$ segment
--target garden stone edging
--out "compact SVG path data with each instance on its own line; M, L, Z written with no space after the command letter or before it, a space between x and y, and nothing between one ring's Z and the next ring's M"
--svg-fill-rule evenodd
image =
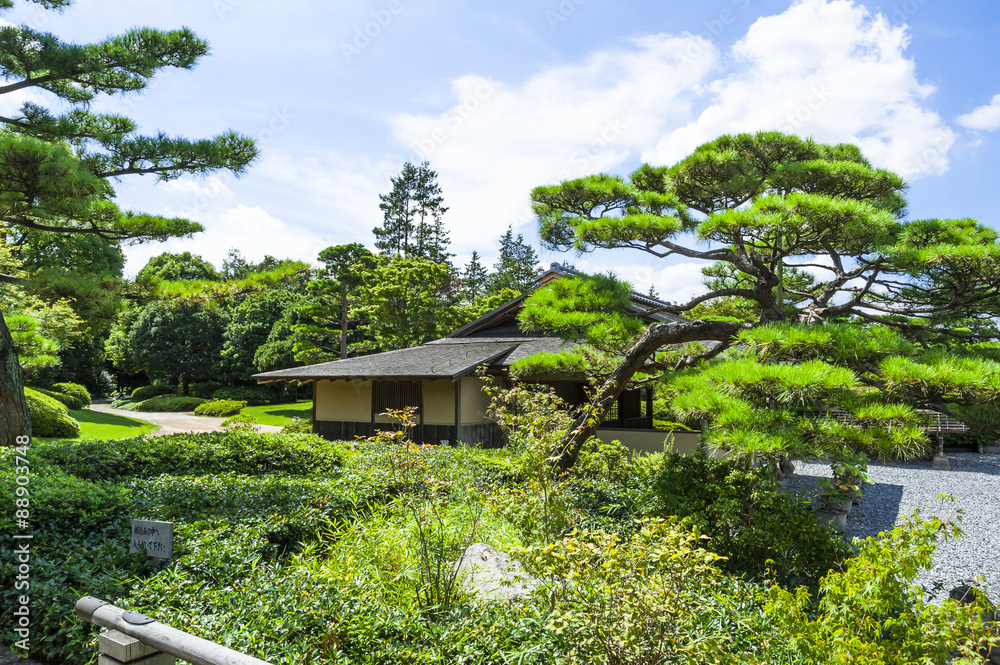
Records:
M507 600L518 599L531 593L542 582L524 572L519 561L511 558L509 554L482 543L476 543L469 546L453 565L462 577L462 583L466 590L480 599L493 600Z

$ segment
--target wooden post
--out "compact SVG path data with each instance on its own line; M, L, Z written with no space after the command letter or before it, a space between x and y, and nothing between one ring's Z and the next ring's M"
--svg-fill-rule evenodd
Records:
M101 633L99 637L99 665L115 665L141 662L144 665L175 665L176 659L168 654L161 652L154 648L145 645L137 639L115 630L108 630Z
M462 407L461 403L462 385L462 378L458 378L454 383L455 387L455 434L454 441L455 445L458 445L460 441L461 421L462 416L461 415Z
M932 468L940 470L950 470L951 466L949 458L944 454L944 434L940 430L937 434L938 444L938 448L937 453L934 457L932 463Z
M78 600L75 606L76 615L85 621L111 630L102 634L100 643L102 650L99 662L103 665L116 665L120 663L140 663L152 665L173 665L174 657L195 665L271 665L266 662L171 627L140 614L123 610L97 598L85 596ZM120 661L115 654L133 659ZM105 646L110 653L103 652ZM160 656L167 657L161 661Z

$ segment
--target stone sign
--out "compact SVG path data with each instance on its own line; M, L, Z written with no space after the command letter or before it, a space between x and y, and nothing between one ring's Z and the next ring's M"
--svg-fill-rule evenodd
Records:
M156 558L170 558L172 554L173 523L169 522L138 520L132 520L130 547L130 553L145 552L148 556Z

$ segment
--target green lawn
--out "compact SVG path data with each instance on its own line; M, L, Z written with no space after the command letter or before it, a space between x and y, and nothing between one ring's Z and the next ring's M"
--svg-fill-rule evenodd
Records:
M293 403L287 403L244 408L240 413L251 416L257 424L284 426L294 417L310 422L312 421L312 400Z
M113 440L137 436L149 433L157 429L156 425L135 419L83 409L84 410L70 410L70 415L80 422L81 428L80 439Z

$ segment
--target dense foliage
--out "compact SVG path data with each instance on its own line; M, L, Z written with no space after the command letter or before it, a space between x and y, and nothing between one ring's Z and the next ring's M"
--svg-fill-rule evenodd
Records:
M614 445L590 448L564 483L562 498L538 496L532 476L540 471L527 434L522 451L418 446L396 442L330 443L309 434L269 435L242 431L108 441L39 441L30 448L32 515L47 527L36 532L32 547L32 655L63 663L89 662L95 652L96 629L73 618L73 602L84 592L155 617L171 625L278 664L351 662L408 663L479 663L824 662L821 646L848 659L867 654L871 663L923 662L944 664L956 644L968 654L987 636L973 619L982 608L927 604L908 586L927 561L937 534L953 534L953 524L918 521L868 544L841 571L813 570L809 588L821 590L818 604L809 591L733 575L725 561L702 547L714 537L708 527L692 530L689 522L643 514L663 512L663 477L690 471L684 460L660 456L631 460ZM443 596L449 563L472 541L516 552L543 585L519 603L478 600L460 586ZM175 522L174 557L156 570L142 554L128 555L129 520L137 517ZM524 530L509 506L527 496L568 507L559 530ZM12 544L0 542L3 630L8 631L14 597ZM14 450L1 452L0 483L9 495L15 488ZM741 472L730 463L714 462L700 472L725 480ZM743 540L764 552L775 533L764 527ZM619 498L636 492L651 498L622 507ZM10 514L0 517L1 529L11 530ZM858 610L876 624L854 622ZM589 520L602 514L604 528Z

